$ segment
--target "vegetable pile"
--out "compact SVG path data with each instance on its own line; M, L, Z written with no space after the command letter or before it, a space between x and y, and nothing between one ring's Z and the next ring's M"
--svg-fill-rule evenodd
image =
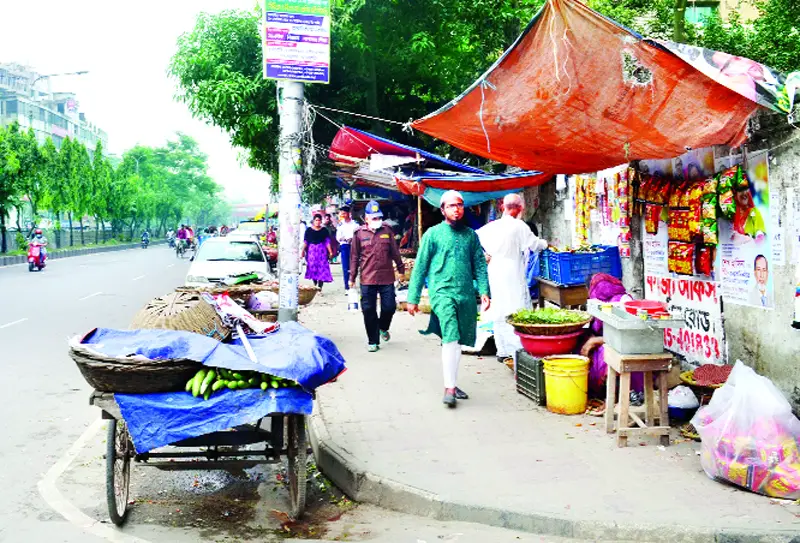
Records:
M726 382L732 370L732 366L710 364L706 364L694 370L693 377L696 384L700 386L712 386L724 383Z
M202 396L206 401L215 393L225 389L235 390L253 388L260 388L265 391L270 388L274 389L300 386L294 381L252 371L233 371L223 368L200 369L186 384L185 390L195 397Z
M540 324L576 324L588 320L588 315L582 312L578 311L548 307L531 310L521 310L511 315L510 321L516 324L523 324L527 325Z

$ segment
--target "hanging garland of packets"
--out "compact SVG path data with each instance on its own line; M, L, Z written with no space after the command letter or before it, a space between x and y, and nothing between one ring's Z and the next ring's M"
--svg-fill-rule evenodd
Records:
M603 226L617 225L620 230L619 244L620 256L624 258L631 256L630 243L630 220L632 197L629 180L630 176L628 170L615 173L607 178L598 178L587 176L575 176L576 197L575 212L575 224L578 246L590 244L589 234L591 227L591 214L592 210L598 210Z
M717 174L713 177L702 181L669 180L638 172L632 172L636 191L634 212L644 217L646 233L657 234L662 220L668 224L668 270L679 275L712 275L718 241L718 217L734 219L736 208L735 192L749 190L749 180L741 166L736 165Z

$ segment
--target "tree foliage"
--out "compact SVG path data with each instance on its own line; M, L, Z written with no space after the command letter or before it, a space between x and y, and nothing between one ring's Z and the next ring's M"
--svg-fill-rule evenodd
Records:
M41 212L48 211L54 215L57 232L63 215L79 224L83 243L83 225L86 217L93 217L98 227L109 223L116 234L143 226L161 231L180 222L205 225L229 220L230 211L221 195L221 189L208 174L207 157L191 137L178 133L175 138L159 148L137 146L125 152L122 162L115 169L104 154L102 144L98 142L93 157L79 141L65 138L58 149L50 138L40 145L32 132L21 132L16 124L0 129L0 234L2 245L0 252L7 251L6 224L11 208L21 210L29 205L34 224L40 219Z

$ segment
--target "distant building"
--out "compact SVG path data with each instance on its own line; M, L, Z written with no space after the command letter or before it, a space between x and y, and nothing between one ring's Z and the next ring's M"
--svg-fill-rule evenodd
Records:
M39 141L43 143L49 136L58 148L65 137L80 141L92 155L99 140L103 146L106 151L108 147L108 134L87 120L84 114L80 112L76 94L67 92L53 93L42 89L45 78L25 66L9 63L0 63L0 126L7 126L16 121L24 131L32 127Z

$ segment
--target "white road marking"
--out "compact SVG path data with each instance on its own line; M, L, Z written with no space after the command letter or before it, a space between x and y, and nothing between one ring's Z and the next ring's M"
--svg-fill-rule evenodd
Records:
M104 425L104 421L99 418L90 425L78 439L55 464L51 467L37 486L42 497L49 506L61 515L69 522L88 533L107 540L118 543L149 543L148 541L137 537L127 535L114 528L88 516L63 496L57 487L57 481L79 454L81 450L100 430Z
M175 266L175 264L171 264L167 266L167 268L171 268Z
M146 275L143 275L139 276L135 278L133 278L133 281L137 281L144 278L145 276L146 278Z
M19 324L28 320L28 318L23 318L16 321L11 322L3 325L0 325L0 329L8 328L17 324Z
M98 291L98 292L88 295L82 298L79 298L78 301L82 301L98 296L102 294L102 292Z

